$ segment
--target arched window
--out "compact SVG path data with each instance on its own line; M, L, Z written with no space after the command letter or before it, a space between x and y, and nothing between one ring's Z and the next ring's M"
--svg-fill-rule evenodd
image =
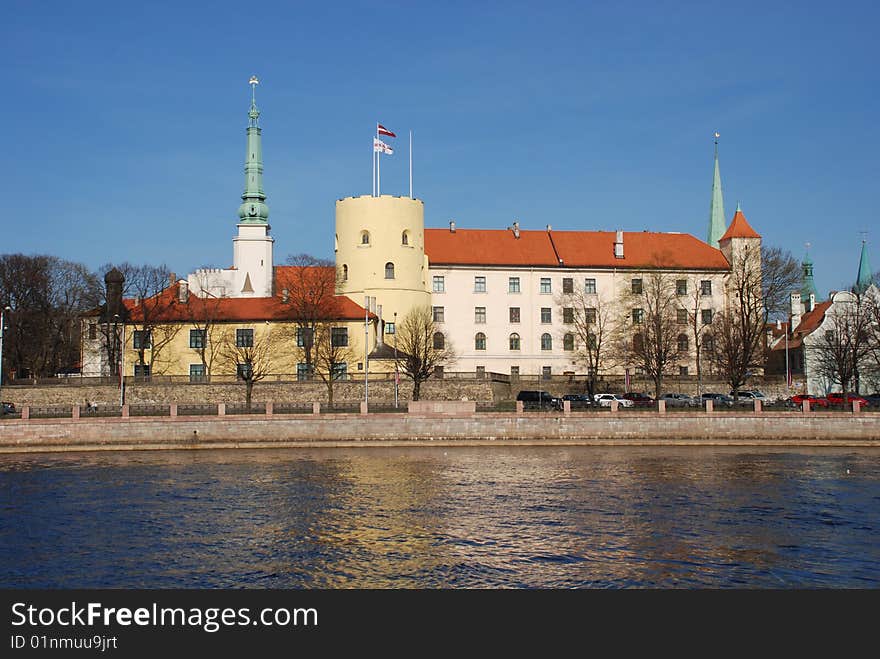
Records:
M639 353L643 352L644 346L644 342L642 334L634 334L632 343L634 352Z
M435 332L433 336L433 348L439 350L445 348L445 335L441 332Z
M486 350L486 334L480 332L475 335L475 350Z
M385 265L385 279L394 279L395 277L394 268L394 264L391 262L387 262Z
M566 351L574 351L574 335L570 333L566 333L563 338L563 349Z
M516 351L520 350L520 335L517 333L512 333L509 337L509 344L510 350L516 350Z
M678 352L687 352L689 348L688 342L688 338L685 334L681 334L677 336Z
M401 237L402 245L409 245L409 231L405 230L404 230Z
M370 235L368 231L365 230L361 232L361 244L364 245L369 245L370 243Z
M552 350L552 336L548 333L544 333L541 337L541 350Z
M342 277L343 281L347 281L348 279L348 268L347 264L343 264L342 269Z

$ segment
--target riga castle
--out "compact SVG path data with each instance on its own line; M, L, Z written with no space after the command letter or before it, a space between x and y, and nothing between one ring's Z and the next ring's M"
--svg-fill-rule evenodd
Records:
M566 300L575 296L582 307L613 308L618 317L629 319L636 334L643 313L636 296L649 273L660 272L674 284L684 310L706 325L727 305L725 283L738 251L760 247L761 239L738 207L729 225L725 221L716 141L713 184L706 241L681 232L575 231L523 230L516 221L503 228L465 228L452 221L440 228L425 228L425 201L393 195L347 197L336 201L334 235L338 306L335 334L350 349L351 361L336 366L341 374L362 375L365 362L371 372L394 370L387 358L397 324L415 307L431 307L435 324L433 344L453 350L456 360L445 366L447 372L487 372L528 375L585 374L586 368L575 359L579 346ZM268 332L293 320L288 303L297 267L275 265L263 174L260 114L253 96L248 115L245 179L230 269L198 270L159 293L170 300L165 312L167 322L181 327L155 359L136 358L154 349L148 337L135 346L141 300L120 301L129 326L124 360L126 375L189 375L195 377L235 373L235 364L207 365L199 356L210 337L199 335L198 305L212 300L213 320L230 331ZM114 371L99 344L99 323L108 323L109 310L84 319L93 326L84 332L83 375L107 374ZM294 339L275 349L274 373L303 375L302 350ZM695 373L692 331L684 311L680 311L682 356L672 373ZM367 352L387 359L364 359Z

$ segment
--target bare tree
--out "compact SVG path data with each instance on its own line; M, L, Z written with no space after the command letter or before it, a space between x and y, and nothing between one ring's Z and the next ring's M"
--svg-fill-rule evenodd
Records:
M763 301L763 286L760 253L756 248L746 247L734 258L726 284L726 307L714 316L710 330L714 347L711 356L713 366L726 380L734 392L734 397L738 399L737 392L754 372L763 366L764 331L768 310Z
M566 326L566 332L573 336L573 360L587 372L586 388L591 401L597 391L598 379L605 369L613 333L613 316L610 305L606 304L596 293L589 293L579 289L569 293L563 293L558 299L558 304L562 307L563 321Z
M680 307L676 295L675 280L669 273L653 269L632 280L629 294L624 297L630 304L629 312L620 319L617 332L617 349L620 361L640 367L653 380L656 398L661 395L662 383L670 368L679 359L681 352L678 339L680 332L677 311Z
M324 383L327 389L329 405L333 406L334 383L344 376L347 363L354 359L354 354L350 346L347 326L337 327L331 322L322 322L317 324L314 330L314 360L315 370Z
M777 247L762 246L760 267L762 287L762 296L764 308L764 322L778 318L786 318L789 307L790 291L800 288L801 278L801 269L799 264L790 252Z
M830 382L839 383L845 396L849 392L859 393L861 375L860 370L866 366L872 353L871 340L877 329L873 328L872 304L864 294L853 292L840 292L833 295L833 304L826 313L826 319L819 330L818 341L809 346L810 358L817 373Z
M309 376L313 375L316 356L317 334L319 329L329 331L329 327L320 327L333 321L338 313L338 305L335 295L340 279L334 262L304 254L287 257L287 263L293 266L279 280L278 284L282 289L282 296L290 310L290 315L297 329L297 345L301 349Z
M224 326L220 342L219 356L228 367L235 370L237 378L245 383L245 401L247 409L251 408L254 384L264 379L274 371L275 361L280 354L285 342L290 339L290 332L282 325L269 326L268 323L264 331L260 331L254 326L239 328Z
M12 312L6 316L9 327L6 337L5 358L8 367L20 376L26 374L32 377L52 376L63 369L71 369L80 361L80 314L97 305L100 298L98 279L81 264L46 255L29 256L20 254L0 255L0 306L11 306Z
M433 375L437 368L453 362L455 358L454 350L449 341L438 329L433 319L433 312L431 306L421 306L411 310L395 329L395 339L397 343L397 364L400 370L413 381L412 400L420 400L420 385Z

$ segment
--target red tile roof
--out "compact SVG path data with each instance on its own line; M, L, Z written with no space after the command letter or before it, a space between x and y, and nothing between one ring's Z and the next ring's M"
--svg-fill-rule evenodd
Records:
M446 229L425 229L425 249L431 265L498 265L521 266L616 267L628 268L665 267L728 270L729 264L721 252L689 234L648 232L624 232L624 259L614 257L615 232L547 231L520 231L519 239L515 238L511 230L479 230L457 229L454 233Z
M803 339L820 327L832 302L830 300L818 303L811 311L802 315L800 324L796 326L790 336L788 343L789 350L799 347L803 344ZM777 341L771 350L785 350L785 341ZM773 335L781 337L783 333L777 333L774 328ZM787 327L787 323L783 323L783 327Z
M732 238L760 238L761 236L750 226L741 210L737 209L730 225L725 233L719 240L722 241Z
M447 229L425 229L425 250L431 264L536 266L557 266L558 260L546 231L519 231L519 238L515 237L512 230L484 230L458 229L454 232Z
M293 288L292 283L324 276L335 278L335 268L306 267L309 272L303 272L300 279L299 266L284 266L276 268L276 291L274 296L269 298L201 298L191 293L186 303L179 303L179 282L171 286L144 302L138 302L133 299L125 299L124 304L128 312L129 322L135 323L144 318L145 309L152 322L189 322L195 319L210 319L216 322L245 322L294 320L290 303L283 302L282 288ZM340 321L364 319L365 309L343 295L333 295L331 319Z

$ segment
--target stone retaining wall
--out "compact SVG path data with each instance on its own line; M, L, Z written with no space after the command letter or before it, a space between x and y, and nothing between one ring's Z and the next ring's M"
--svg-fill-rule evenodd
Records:
M182 417L158 419L146 417L87 419L7 420L0 423L0 452L146 449L169 448L250 448L299 446L434 445L438 442L468 445L474 444L515 443L599 445L702 445L763 446L786 445L819 446L868 446L880 448L880 415L835 413L667 414L629 412L623 415L589 413L568 415L546 414L517 415L489 413L453 417L437 415L397 414L372 414L278 415L271 417Z

